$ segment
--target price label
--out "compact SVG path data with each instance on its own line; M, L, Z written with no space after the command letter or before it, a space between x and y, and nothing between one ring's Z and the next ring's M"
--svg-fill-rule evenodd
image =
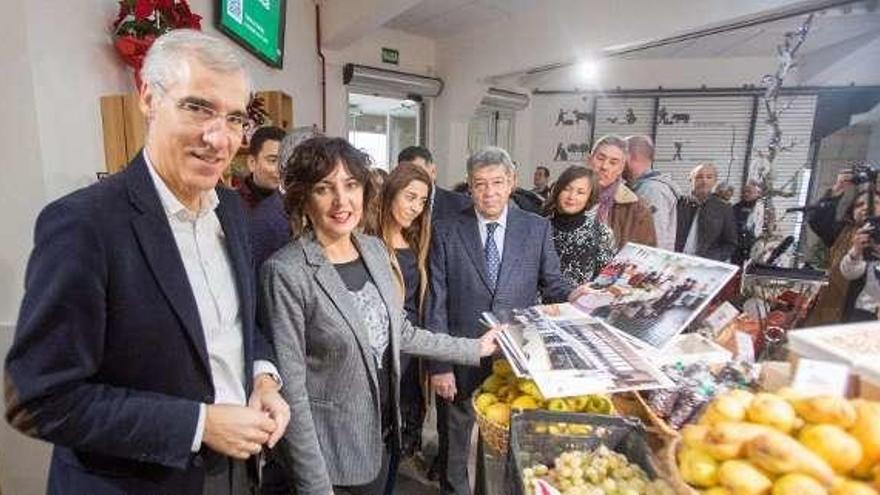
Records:
M754 363L755 361L754 343L751 335L747 333L736 330L735 335L736 351L736 356L738 360L747 362L748 363Z
M811 395L826 395L845 396L849 379L850 367L844 364L808 359L799 359L796 372L791 386L796 391Z

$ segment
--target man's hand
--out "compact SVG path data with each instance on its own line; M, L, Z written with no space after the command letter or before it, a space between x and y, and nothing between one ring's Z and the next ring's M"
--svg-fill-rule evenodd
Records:
M437 395L449 401L453 401L457 391L455 377L451 371L447 373L439 374L431 376L431 386Z
M480 337L480 356L485 357L493 355L498 349L497 337L499 332L505 330L507 325L498 325L490 329Z
M242 406L227 404L208 404L206 410L203 443L216 452L235 458L244 460L261 451L262 445L268 441L271 435L276 429L276 424L266 413Z
M279 384L267 374L259 374L255 380L254 389L249 400L248 405L252 409L266 413L275 423L275 428L268 440L267 447L272 448L283 437L290 419L290 410L289 406L280 395L279 390Z

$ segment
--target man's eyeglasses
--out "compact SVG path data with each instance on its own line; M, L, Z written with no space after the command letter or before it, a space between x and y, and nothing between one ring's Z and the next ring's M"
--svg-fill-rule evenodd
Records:
M176 103L176 107L193 123L199 125L204 125L220 117L224 120L227 130L232 133L239 134L243 134L249 124L247 116L239 112L235 112L226 114L222 114L215 109L200 103L186 99L182 99Z

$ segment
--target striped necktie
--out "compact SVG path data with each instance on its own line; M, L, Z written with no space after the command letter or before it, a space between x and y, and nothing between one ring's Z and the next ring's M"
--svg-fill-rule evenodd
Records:
M501 262L499 251L495 241L494 234L496 230L500 225L496 222L491 222L486 225L487 231L487 235L484 249L484 253L486 262L486 266L490 287L494 291L496 287L497 279Z

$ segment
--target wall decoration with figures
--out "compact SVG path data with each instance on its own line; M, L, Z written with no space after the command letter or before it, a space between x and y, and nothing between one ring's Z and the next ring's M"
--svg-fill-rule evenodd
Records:
M584 165L590 149L590 140L593 122L593 97L579 94L566 94L549 96L533 99L534 111L533 155L534 167L545 166L551 170L551 177L555 178L566 168L571 165Z

